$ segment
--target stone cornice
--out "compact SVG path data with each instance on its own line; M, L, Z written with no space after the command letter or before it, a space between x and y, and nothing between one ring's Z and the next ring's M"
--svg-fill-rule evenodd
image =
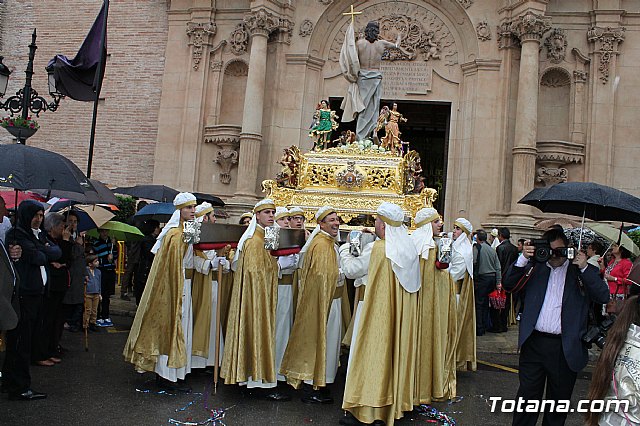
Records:
M476 60L468 62L461 64L461 68L464 75L468 75L476 73L478 71L500 71L502 61L498 59L499 60L489 59L476 59Z
M321 70L324 65L325 61L323 59L306 54L285 54L286 64L295 65L303 65L315 70Z

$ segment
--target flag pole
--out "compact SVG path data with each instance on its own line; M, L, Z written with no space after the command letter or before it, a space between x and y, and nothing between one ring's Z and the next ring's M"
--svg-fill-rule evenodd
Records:
M93 157L97 119L98 105L106 59L106 46L107 24L109 4L109 0L104 0L103 4L104 10L104 23L102 27L100 60L98 63L94 82L95 86L95 95L93 109L91 131L90 136L87 169L86 177L90 178L91 176Z

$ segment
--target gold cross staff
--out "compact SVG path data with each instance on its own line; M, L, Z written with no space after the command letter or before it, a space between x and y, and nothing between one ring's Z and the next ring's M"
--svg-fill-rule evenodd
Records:
M362 14L362 12L355 12L354 10L353 3L350 7L350 12L342 13L344 15L351 15L352 23L354 22L355 15L360 14Z

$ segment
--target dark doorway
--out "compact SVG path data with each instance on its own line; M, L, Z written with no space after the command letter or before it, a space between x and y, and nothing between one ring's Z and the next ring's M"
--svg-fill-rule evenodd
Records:
M449 128L451 104L447 102L403 101L388 100L382 99L381 106L386 105L390 107L393 102L398 103L398 110L408 121L400 125L402 140L410 143L409 148L417 151L420 155L425 181L425 185L438 191L438 197L434 206L439 212L444 213L444 202L446 186ZM346 130L355 131L356 121L341 124L331 139L336 139L340 132ZM330 108L335 111L341 118L343 111L339 108L343 98L330 98ZM384 136L384 131L380 131L379 137Z

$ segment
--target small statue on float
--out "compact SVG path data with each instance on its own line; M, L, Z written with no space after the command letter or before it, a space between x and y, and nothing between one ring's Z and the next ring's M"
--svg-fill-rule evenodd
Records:
M329 109L328 101L324 100L321 100L314 114L309 136L314 139L314 150L317 151L328 148L328 145L331 141L331 133L339 127L337 121L339 118L335 112Z
M300 152L298 146L292 145L291 147L283 149L283 154L279 162L283 167L281 171L276 176L277 185L292 188L296 188L298 184L298 166L300 159Z
M333 141L332 142L333 146L335 147L346 146L350 145L356 141L356 134L350 130L345 130L347 131L342 131L339 137Z
M397 104L393 102L391 110L386 106L382 108L377 123L375 134L384 124L385 134L381 141L381 146L386 149L392 152L393 154L402 155L402 142L400 138L401 133L399 130L399 122L407 122L407 119L403 117L403 115L397 111Z

